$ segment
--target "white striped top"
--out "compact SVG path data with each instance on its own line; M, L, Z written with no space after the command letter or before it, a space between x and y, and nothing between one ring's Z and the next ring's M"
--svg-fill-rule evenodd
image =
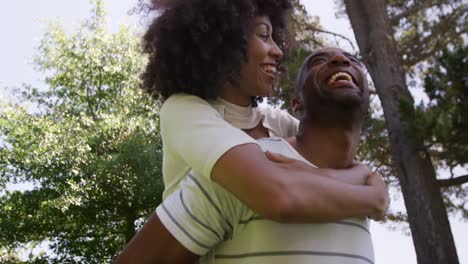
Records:
M369 230L369 224L367 219L352 219L320 224L282 224L266 219L261 218L227 191L206 177L198 176L192 173L181 183L181 187L172 194L158 207L156 211L161 221L173 236L189 250L201 256L200 263L266 263L270 264L281 263L319 263L370 264L374 263L374 256L371 236ZM278 138L259 139L261 149L278 153L307 162L285 140Z

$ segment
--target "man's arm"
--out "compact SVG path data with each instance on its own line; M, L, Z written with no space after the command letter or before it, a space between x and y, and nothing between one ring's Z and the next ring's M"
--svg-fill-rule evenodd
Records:
M205 177L199 177L190 173L180 184L179 188L168 197L156 210L144 226L135 236L122 252L115 263L194 263L199 257L204 255L225 239L227 235L232 234L233 230L240 220L240 211L244 208L238 200L223 188Z
M162 223L156 213L153 213L145 224L132 239L117 258L114 263L117 264L128 264L133 263L137 264L150 263L170 264L175 263L194 263L200 257L187 249L178 241L177 241Z

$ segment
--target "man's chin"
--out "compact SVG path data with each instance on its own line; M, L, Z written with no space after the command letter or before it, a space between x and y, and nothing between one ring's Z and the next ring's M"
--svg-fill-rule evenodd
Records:
M363 94L355 89L349 89L346 88L338 90L338 89L330 91L326 94L326 97L328 97L328 100L337 102L337 103L345 105L354 106L352 105L359 106L364 101L363 98Z

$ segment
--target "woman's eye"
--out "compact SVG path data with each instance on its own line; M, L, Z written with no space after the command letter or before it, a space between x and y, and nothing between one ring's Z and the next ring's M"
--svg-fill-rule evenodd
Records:
M259 34L260 38L265 39L263 40L267 40L271 37L270 36L269 34L260 34L260 36Z

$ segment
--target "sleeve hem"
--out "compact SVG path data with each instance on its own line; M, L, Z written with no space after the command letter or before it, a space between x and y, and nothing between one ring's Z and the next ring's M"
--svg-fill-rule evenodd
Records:
M208 177L210 180L211 178L213 168L219 159L227 152L233 148L239 146L247 144L254 144L260 146L258 142L252 138L251 140L247 140L241 143L232 141L232 142L225 144L223 149L218 150L220 151L210 153L210 154L207 158L206 166L205 167L202 173L202 175Z
M176 240L182 244L185 248L194 253L200 256L204 255L210 250L205 248L204 248L191 241L189 237L187 237L173 221L163 208L164 204L162 204L156 208L156 213L159 218L161 222Z

